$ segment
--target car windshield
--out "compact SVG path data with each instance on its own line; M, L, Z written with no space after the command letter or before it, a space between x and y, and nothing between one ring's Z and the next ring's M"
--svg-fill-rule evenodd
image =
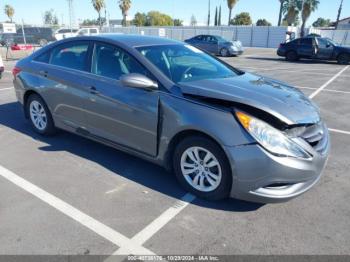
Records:
M160 46L150 46L137 48L138 51L161 71L170 79L175 83L188 82L207 79L222 78L227 78L237 76L239 73L230 68L204 52L190 45L164 45Z

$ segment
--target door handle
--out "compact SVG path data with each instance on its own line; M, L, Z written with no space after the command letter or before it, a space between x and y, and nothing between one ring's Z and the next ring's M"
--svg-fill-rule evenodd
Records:
M99 91L95 88L97 87L92 86L91 88L90 86L90 93L95 95L99 94Z
M49 76L48 75L48 71L43 70L38 72L45 77Z

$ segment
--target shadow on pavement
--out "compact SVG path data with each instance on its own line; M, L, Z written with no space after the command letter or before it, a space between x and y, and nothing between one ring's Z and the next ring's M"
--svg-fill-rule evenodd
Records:
M94 162L108 169L114 173L154 190L177 199L180 199L185 193L177 182L175 176L167 172L163 168L143 160L117 150L89 140L85 138L64 131L60 132L54 137L47 137L41 136L34 132L28 122L24 117L22 108L20 104L16 102L0 105L0 124L37 140L44 142L48 145L37 149L51 152L60 151L66 151ZM264 205L232 199L221 201L217 201L213 202L200 199L196 199L192 204L217 210L240 212L247 212L256 210Z
M260 57L251 56L247 56L246 59L256 60L269 61L273 61L284 62L290 64L330 64L337 65L339 64L335 61L314 60L301 59L297 61L286 61L284 58L280 57L264 57L258 56Z

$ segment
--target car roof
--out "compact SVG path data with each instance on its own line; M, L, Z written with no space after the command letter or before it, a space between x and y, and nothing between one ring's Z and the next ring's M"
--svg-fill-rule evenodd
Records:
M113 34L103 34L92 37L95 39L108 40L110 40L127 45L131 47L145 46L160 45L179 44L183 44L181 45L185 44L179 41L173 40L172 40L165 38L149 36L137 35L133 35ZM87 39L91 39L91 37L82 37Z

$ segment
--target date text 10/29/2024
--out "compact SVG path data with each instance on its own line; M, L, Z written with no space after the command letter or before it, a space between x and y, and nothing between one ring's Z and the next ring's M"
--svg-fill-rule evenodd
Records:
M143 256L128 256L128 261L219 261L219 257L215 256L208 255L204 255L190 256L192 255L187 256L169 255L164 256L152 255L147 255Z

